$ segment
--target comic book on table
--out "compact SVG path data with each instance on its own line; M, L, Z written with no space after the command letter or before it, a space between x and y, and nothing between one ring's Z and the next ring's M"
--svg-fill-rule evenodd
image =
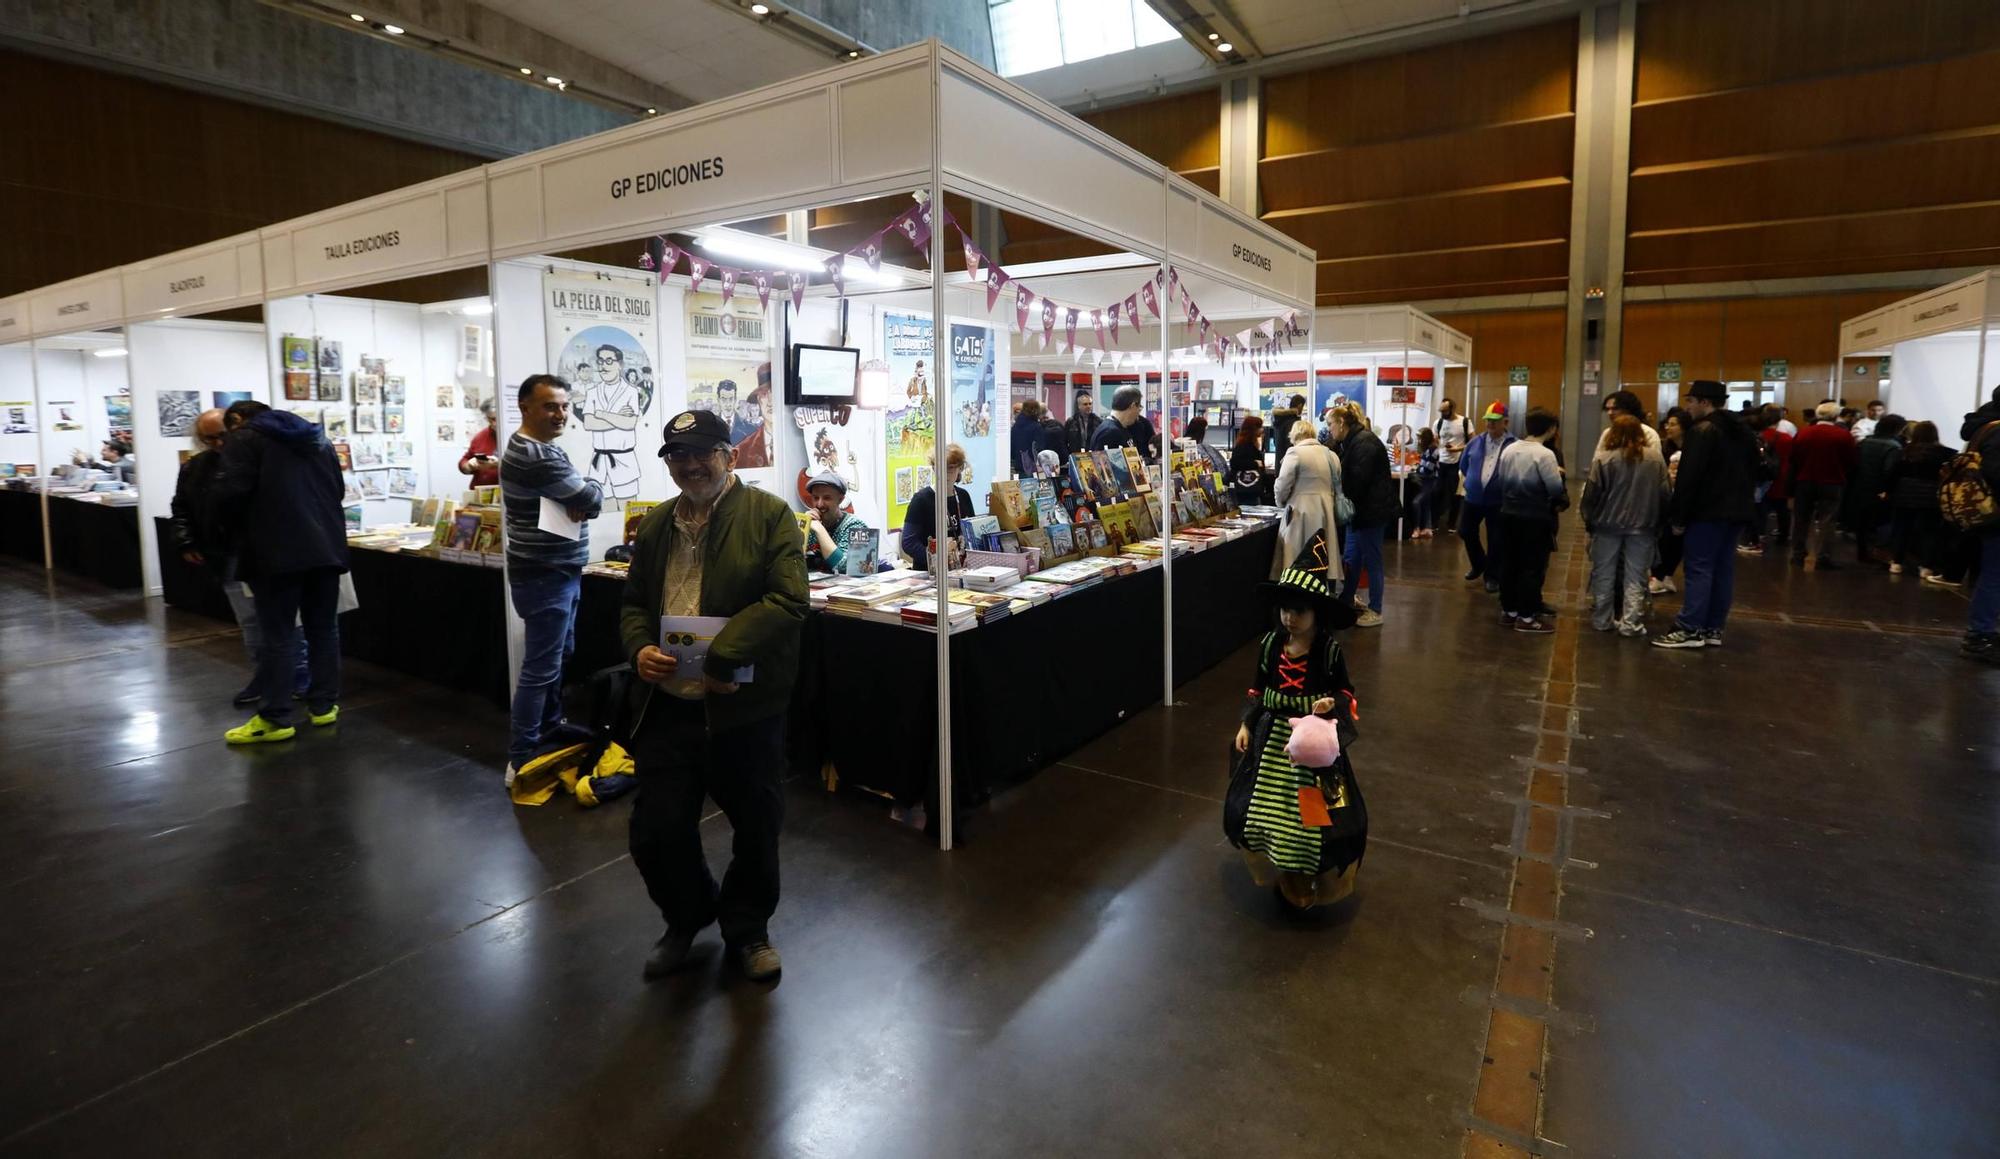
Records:
M992 484L992 515L997 518L1001 529L1008 531L1016 531L1029 523L1028 513L1029 509L1021 488L1017 480L1002 480Z
M1140 492L1148 492L1152 490L1152 481L1142 454L1136 447L1129 447L1122 448L1133 489Z
M1125 453L1126 448L1113 448L1107 451L1093 453L1104 455L1115 490L1121 495L1134 491L1134 482Z
M881 533L877 528L851 528L847 534L845 573L850 576L860 577L874 574L879 562Z
M1066 523L1048 527L1044 529L1049 538L1049 552L1058 559L1075 554L1074 526Z
M969 548L977 550L992 550L1002 529L1000 518L996 515L974 515L966 521L965 530Z

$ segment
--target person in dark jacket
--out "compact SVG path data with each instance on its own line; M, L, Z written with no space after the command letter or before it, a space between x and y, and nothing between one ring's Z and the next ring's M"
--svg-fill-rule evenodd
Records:
M1055 452L1059 463L1066 462L1073 448L1069 444L1066 427L1064 423L1056 419L1046 408L1042 408L1039 422L1042 428L1042 449Z
M1990 528L1977 536L1980 576L1972 596L1967 632L1962 647L1964 656L1990 664L2000 665L2000 528ZM2000 425L2000 387L1996 386L1988 403L1966 415L1959 433L1967 451L1978 451L1981 456L1981 474L1996 494L2000 494Z
M1089 450L1108 450L1130 446L1137 448L1143 458L1149 461L1157 460L1160 449L1156 431L1143 412L1143 393L1138 386L1123 386L1115 392L1112 400L1113 412L1100 423L1089 442Z
M1252 414L1244 419L1231 450L1228 467L1231 492L1239 506L1269 503L1268 480L1265 475L1262 442L1264 431L1262 417Z
M1890 465L1901 449L1901 436L1907 421L1900 414L1887 414L1876 420L1871 433L1858 441L1856 469L1850 477L1843 499L1845 521L1855 537L1857 562L1864 566L1886 567L1886 561L1876 559L1870 545L1879 541L1879 531L1890 515L1884 497Z
M1287 407L1274 409L1271 414L1270 427L1274 444L1274 471L1282 470L1283 461L1291 446L1291 428L1300 418L1304 417L1307 400L1303 394L1295 394L1290 399Z
M170 506L170 533L174 546L185 563L203 568L216 580L230 604L238 624L241 638L254 670L262 645L262 636L255 611L255 601L237 576L233 547L216 534L210 520L211 488L220 463L226 432L223 408L212 408L197 417L194 439L204 448L181 464ZM251 681L231 699L236 707L247 707L259 702L260 696L254 673Z
M923 571L931 568L930 546L935 537L935 524L937 495L935 487L923 487L913 495L907 508L899 539L900 551L910 559L911 569ZM946 517L948 542L963 543L963 524L975 514L969 492L956 484L963 472L966 460L965 452L956 444L948 444L946 459L950 496ZM946 550L945 557L949 560L953 552Z
M293 675L299 660L301 620L308 649L310 680L306 693L309 720L318 727L337 721L340 668L337 614L340 578L349 565L342 506L344 487L336 454L319 426L297 415L252 400L235 403L226 411L225 424L232 424L211 491L211 519L218 532L238 545L237 576L251 587L264 637L257 674L261 708L249 722L224 734L232 744L280 741L294 736Z
M1738 416L1726 409L1727 389L1720 381L1698 380L1691 385L1687 410L1694 421L1686 433L1668 511L1669 526L1683 536L1686 592L1672 631L1653 640L1654 645L1665 648L1720 646L1732 600L1737 531L1754 518L1755 481L1758 456L1757 442Z
M1358 585L1358 573L1366 570L1369 586L1368 607L1356 621L1358 627L1380 626L1386 582L1383 552L1384 534L1400 514L1400 501L1384 444L1366 425L1361 409L1350 402L1334 407L1331 418L1340 465L1340 487L1353 505L1353 514L1346 531L1343 554L1344 574L1339 598L1344 602L1352 600Z
M1849 433L1836 422L1841 409L1835 401L1822 402L1814 411L1815 421L1794 438L1786 471L1787 489L1793 504L1792 562L1798 566L1832 569L1835 565L1831 557L1833 526L1847 481L1858 465L1858 446Z
M1036 474L1039 452L1048 446L1046 433L1041 421L1042 407L1037 400L1029 399L1024 401L1010 431L1010 452L1015 472L1022 477Z
M1063 425L1066 447L1069 454L1084 452L1089 449L1091 437L1095 434L1101 418L1094 412L1094 396L1088 388L1075 391L1071 416Z
M1504 403L1489 405L1482 417L1484 432L1468 443L1460 458L1464 492L1459 534L1470 565L1463 578L1468 581L1484 579L1486 592L1498 593L1504 552L1500 529L1501 490L1492 486L1500 456L1517 438L1506 430L1508 417ZM1485 528L1485 544L1481 543L1481 527Z
M1922 576L1928 578L1937 572L1943 540L1943 527L1939 499L1940 476L1944 465L1958 453L1955 449L1940 444L1936 424L1921 420L1904 427L1907 440L1888 463L1880 497L1888 505L1892 523L1890 573L1902 574L1907 561L1914 556Z

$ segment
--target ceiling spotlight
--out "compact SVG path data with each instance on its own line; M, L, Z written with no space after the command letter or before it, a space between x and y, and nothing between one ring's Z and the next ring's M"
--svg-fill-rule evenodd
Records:
M552 85L562 86L565 82L561 79L551 75L545 77L545 82Z
M350 19L356 22L360 22L365 23L367 18L360 14L350 13Z
M533 76L533 70L529 67L524 66L519 68L519 72L523 75Z
M403 35L405 31L402 27L391 24L383 24L383 30L390 35Z
M1212 42L1220 40L1220 34L1215 32L1211 32L1207 34L1207 39Z
M1215 45L1218 53L1227 54L1231 53L1235 50L1233 44L1228 42L1222 42Z
M850 59L854 59L860 56L859 50L849 50L846 55Z
M653 115L657 115L657 109L653 107L648 107L645 111L647 115L651 116Z
M754 3L750 5L750 11L755 15L760 16L766 16L770 14L771 10L768 5L761 3Z

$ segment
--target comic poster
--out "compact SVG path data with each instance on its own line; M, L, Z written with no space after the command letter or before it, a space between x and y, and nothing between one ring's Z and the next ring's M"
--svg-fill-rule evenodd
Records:
M805 481L822 470L839 474L848 487L845 508L859 516L870 528L897 531L901 523L888 524L884 484L882 414L846 406L831 407L808 405L794 408L791 412L803 444L803 466L797 473L795 492L800 503L805 503Z
M1367 393L1368 371L1364 368L1318 370L1313 411L1315 417L1322 415L1331 407L1341 402L1352 402L1367 413Z
M780 416L774 399L767 314L752 295L739 295L725 305L719 293L685 294L687 349L686 363L687 407L709 410L729 424L738 474L745 482L782 495L775 476L775 422Z
M1293 395L1306 395L1306 373L1303 369L1260 372L1258 376L1258 407L1268 420L1272 411L1288 407ZM1313 401L1308 397L1308 406Z
M1002 412L999 422L1009 423L1009 408L998 395L993 331L983 326L953 323L949 327L951 368L950 439L966 450L967 470L959 482L977 495L999 477L995 470L994 411L997 405Z
M627 279L553 270L544 275L545 328L549 347L549 371L570 382L571 423L559 443L585 476L601 486L609 503L640 498L647 463L656 463L657 433L648 439L645 428L657 432L660 416L651 412L655 395L656 295L649 279Z
M200 392L192 390L161 390L156 395L159 434L163 437L172 438L187 437L193 433L195 421L202 409Z
M900 530L912 495L933 481L936 431L934 386L929 363L933 355L933 323L928 317L887 312L883 314L883 351L890 368L888 397L884 413L885 474L888 492L887 529Z

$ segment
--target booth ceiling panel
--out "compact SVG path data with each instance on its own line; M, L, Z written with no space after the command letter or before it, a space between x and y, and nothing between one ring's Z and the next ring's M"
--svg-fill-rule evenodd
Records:
M1634 233L1675 228L1761 222L1977 202L1991 198L2000 186L2000 127L1990 134L1939 140L1864 145L1811 154L1633 173L1630 181L1628 227Z
M853 126L841 133L840 177L843 182L854 182L930 169L931 95L930 70L922 68L907 68L846 81L837 87L840 126ZM882 125L897 125L896 132L879 131Z
M949 70L942 78L943 131L941 135L943 166L950 172L994 190L1004 190L1025 203L1064 207L1069 214L1114 236L1128 238L1138 245L1157 245L1164 234L1164 192L1159 177L1084 138L1065 132L1050 132L1041 115Z
M1664 279L1711 280L1712 270L1750 265L1828 261L1877 262L1877 268L1932 268L1940 264L1935 257L1989 241L2000 247L2000 200L1978 205L1921 209L1855 217L1763 224L1741 227L1636 235L1629 240L1627 250L1628 280Z
M1261 193L1268 210L1317 205L1332 205L1446 192L1460 189L1570 175L1574 149L1574 117L1565 113L1528 121L1458 130L1419 138L1263 159L1259 166Z
M1761 86L1794 79L1864 71L1952 55L2000 43L2000 5L1988 0L1877 0L1871 3L1818 0L1677 0L1638 5L1635 95L1639 102Z
M1811 149L1979 128L2000 122L2000 48L1967 55L1900 66L1866 74L1825 77L1638 105L1633 109L1632 163L1635 168Z
M829 67L831 59L709 0L567 0L559 5L537 0L481 0L485 5L631 73L684 94L699 104Z
M1263 156L1270 157L1367 144L1572 112L1577 21L1566 19L1526 29L1265 79L1263 86Z
M1320 259L1373 256L1568 238L1571 188L1566 180L1552 180L1527 185L1458 192L1423 198L1267 213L1264 220L1316 251Z

